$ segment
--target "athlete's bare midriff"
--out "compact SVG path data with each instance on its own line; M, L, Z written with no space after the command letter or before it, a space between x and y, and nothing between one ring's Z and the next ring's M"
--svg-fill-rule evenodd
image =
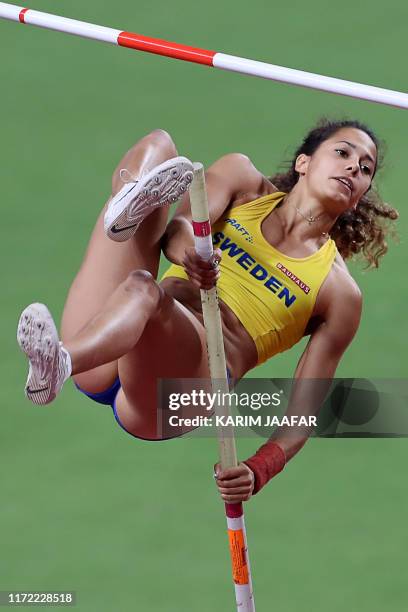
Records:
M242 378L248 371L256 366L258 358L255 343L240 321L229 307L221 300L219 300L223 331L224 343L227 365L233 378L238 379ZM165 278L161 283L162 287L168 295L170 295L184 306L203 324L203 317L202 313L200 291L187 280L173 277Z

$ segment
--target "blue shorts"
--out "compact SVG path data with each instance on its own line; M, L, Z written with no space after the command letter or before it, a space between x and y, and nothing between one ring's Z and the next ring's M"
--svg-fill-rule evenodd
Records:
M128 433L130 433L125 428L121 422L118 416L116 406L116 398L119 391L121 387L121 383L119 377L118 377L112 385L112 386L104 391L98 393L94 393L88 392L83 389L74 381L75 386L78 390L89 398L101 404L106 405L111 405L115 419L121 428Z
M127 433L135 438L147 441L151 441L153 442L167 440L179 437L183 435L183 433L172 436L159 438L158 439L144 438L140 436L137 436L127 430L121 422L117 412L116 403L116 398L121 386L120 378L118 377L111 387L102 392L96 393L91 393L84 390L74 382L75 385L78 390L89 398L101 404L110 405L112 408L115 419L119 426Z
M118 376L113 385L104 391L96 393L88 392L84 390L74 381L75 386L78 390L89 398L103 405L111 405L115 419L119 426L128 434L138 439L150 441L159 441L166 440L182 436L183 433L169 437L165 437L157 439L142 438L133 434L127 430L121 422L118 415L116 405L116 398L121 386L121 382ZM227 376L231 387L232 378L230 371L227 369Z

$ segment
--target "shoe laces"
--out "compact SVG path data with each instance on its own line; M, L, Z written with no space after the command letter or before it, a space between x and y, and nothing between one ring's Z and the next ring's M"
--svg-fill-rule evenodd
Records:
M120 178L124 184L127 184L133 182L133 183L137 183L146 173L146 171L142 171L137 177L130 172L127 168L124 168L120 169L119 174Z
M60 350L59 355L60 359L58 364L59 368L59 375L62 376L63 382L71 375L72 371L72 364L71 357L68 351L63 345L62 341L59 341L59 346Z

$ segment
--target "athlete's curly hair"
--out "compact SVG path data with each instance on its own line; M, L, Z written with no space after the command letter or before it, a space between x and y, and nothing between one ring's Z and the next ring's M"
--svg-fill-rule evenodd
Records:
M383 202L375 187L371 186L369 190L360 200L356 209L347 211L338 217L330 232L330 236L335 242L340 253L345 260L359 254L367 261L367 267L373 267L378 268L379 260L388 250L386 236L390 231L389 222L398 219L398 212L394 208ZM332 121L327 119L322 119L306 136L296 152L287 172L276 174L269 179L280 191L290 192L297 182L299 177L295 169L296 158L301 154L312 155L320 145L342 128L355 128L365 132L377 146L377 163L374 175L382 161L380 154L380 142L374 133L365 125L357 121L351 120Z

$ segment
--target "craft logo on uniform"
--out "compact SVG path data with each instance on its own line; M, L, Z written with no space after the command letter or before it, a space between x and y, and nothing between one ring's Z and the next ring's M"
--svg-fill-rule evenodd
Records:
M289 278L298 285L301 290L307 295L310 291L310 287L303 282L293 273L289 270L284 265L279 262L276 265L278 269L279 269Z
M233 218L228 218L224 219L225 223L229 224L237 231L242 235L247 242L253 243L253 238L246 228L235 219Z

